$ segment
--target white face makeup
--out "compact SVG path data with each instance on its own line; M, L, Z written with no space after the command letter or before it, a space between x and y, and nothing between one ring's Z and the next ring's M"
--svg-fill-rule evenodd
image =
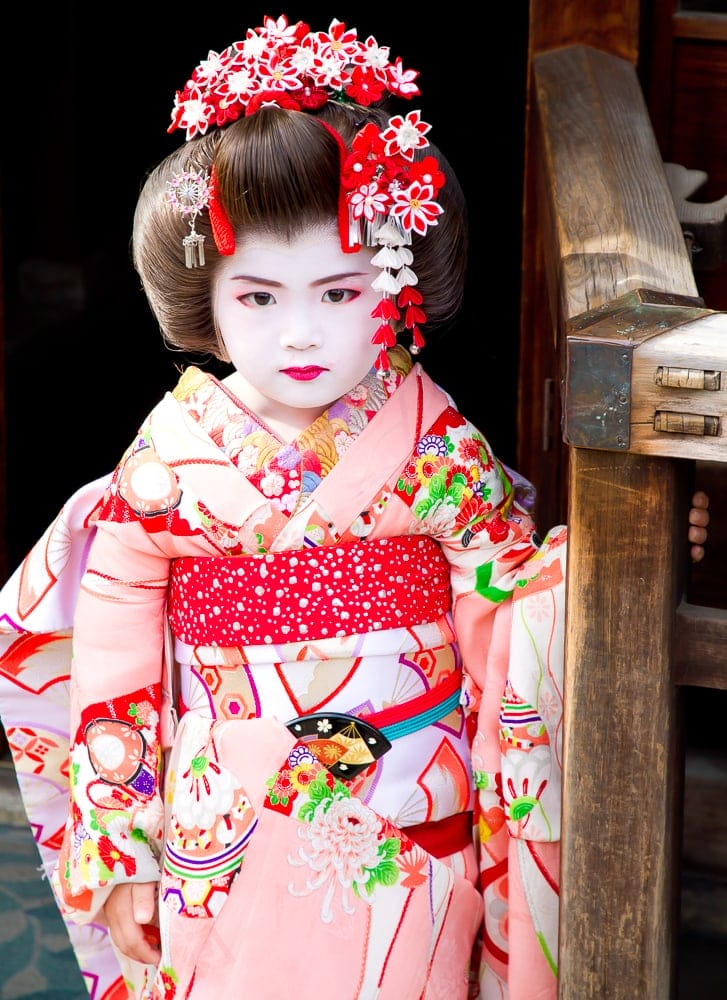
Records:
M239 399L284 438L291 438L315 420L330 404L357 385L373 365L379 348L370 342L379 322L370 315L382 296L371 286L380 271L370 262L374 252L365 248L354 254L343 253L336 224L327 227L312 227L290 242L259 232L240 242L233 256L225 259L215 280L214 305L217 326L236 373L224 380Z

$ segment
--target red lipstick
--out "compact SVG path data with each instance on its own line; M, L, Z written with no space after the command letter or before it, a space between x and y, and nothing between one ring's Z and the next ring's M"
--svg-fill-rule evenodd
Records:
M287 375L297 381L308 381L313 380L318 377L321 373L325 372L327 369L317 366L306 366L304 367L291 367L282 370L282 373Z

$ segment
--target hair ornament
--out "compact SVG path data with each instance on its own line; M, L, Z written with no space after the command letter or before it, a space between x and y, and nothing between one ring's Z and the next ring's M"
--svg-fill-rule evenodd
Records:
M233 43L219 53L212 51L195 69L182 91L177 91L168 132L185 128L187 139L205 134L209 127L225 125L270 103L303 111L314 111L330 100L346 101L369 107L388 95L410 98L420 93L415 81L419 71L403 69L400 59L390 62L388 47L380 46L372 36L360 42L355 28L348 29L343 22L333 19L327 32L313 32L302 20L290 25L285 14L276 19L265 16L263 26L248 30L244 39Z
M167 183L167 197L172 209L189 222L190 232L182 239L187 269L205 265L204 247L205 237L195 231L195 223L198 216L202 211L210 206L211 194L210 177L208 173L187 170L173 175L172 180Z
M276 19L271 17L220 52L209 51L182 90L176 92L168 132L184 128L187 141L271 104L303 112L315 112L328 101L371 106L390 96L409 99L419 94L418 71L403 68L400 57L391 61L388 47L379 45L373 35L360 42L356 30L333 18L327 31L313 31L302 21L290 24L285 14ZM356 253L363 245L379 248L372 261L382 270L372 285L383 294L371 317L381 321L371 341L382 346L376 361L376 369L385 376L390 368L386 351L396 343L395 324L401 324L412 333L411 353L418 354L424 343L420 328L426 321L421 295L414 288L417 282L410 245L413 235L425 236L443 210L436 198L446 179L435 156L416 157L430 144L426 137L431 127L417 110L390 118L384 131L369 122L356 133L349 152L337 130L321 121L338 143L341 163L341 182L338 219L342 250ZM213 193L208 198L215 245L222 254L234 254L234 234L223 207ZM196 236L193 215L189 240ZM203 247L197 252L203 264Z
M222 256L232 256L235 251L235 238L233 228L220 200L217 196L217 175L213 164L211 171L210 179L209 208L210 222L215 245Z

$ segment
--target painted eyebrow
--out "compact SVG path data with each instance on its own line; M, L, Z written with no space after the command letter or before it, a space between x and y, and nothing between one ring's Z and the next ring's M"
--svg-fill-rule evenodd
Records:
M241 274L231 276L231 280L236 281L246 281L253 284L258 284L273 287L282 287L282 283L274 280L253 275Z
M317 287L346 280L348 279L368 276L368 272L344 272L315 280L311 283L312 287ZM283 287L283 283L278 281L258 276L245 274L232 275L230 280L237 281L245 281L253 284L257 284L277 288Z
M315 287L327 284L348 280L354 278L364 277L368 276L368 272L353 271L355 272L345 272L329 276L312 282L312 285Z

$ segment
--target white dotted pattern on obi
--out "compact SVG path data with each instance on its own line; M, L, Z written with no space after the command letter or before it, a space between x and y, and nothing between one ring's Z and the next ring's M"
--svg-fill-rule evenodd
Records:
M402 536L391 539L382 539L262 555L235 557L189 557L173 562L169 603L171 629L180 640L195 645L268 644L325 638L432 622L448 611L451 603L448 565L438 544L421 536Z

